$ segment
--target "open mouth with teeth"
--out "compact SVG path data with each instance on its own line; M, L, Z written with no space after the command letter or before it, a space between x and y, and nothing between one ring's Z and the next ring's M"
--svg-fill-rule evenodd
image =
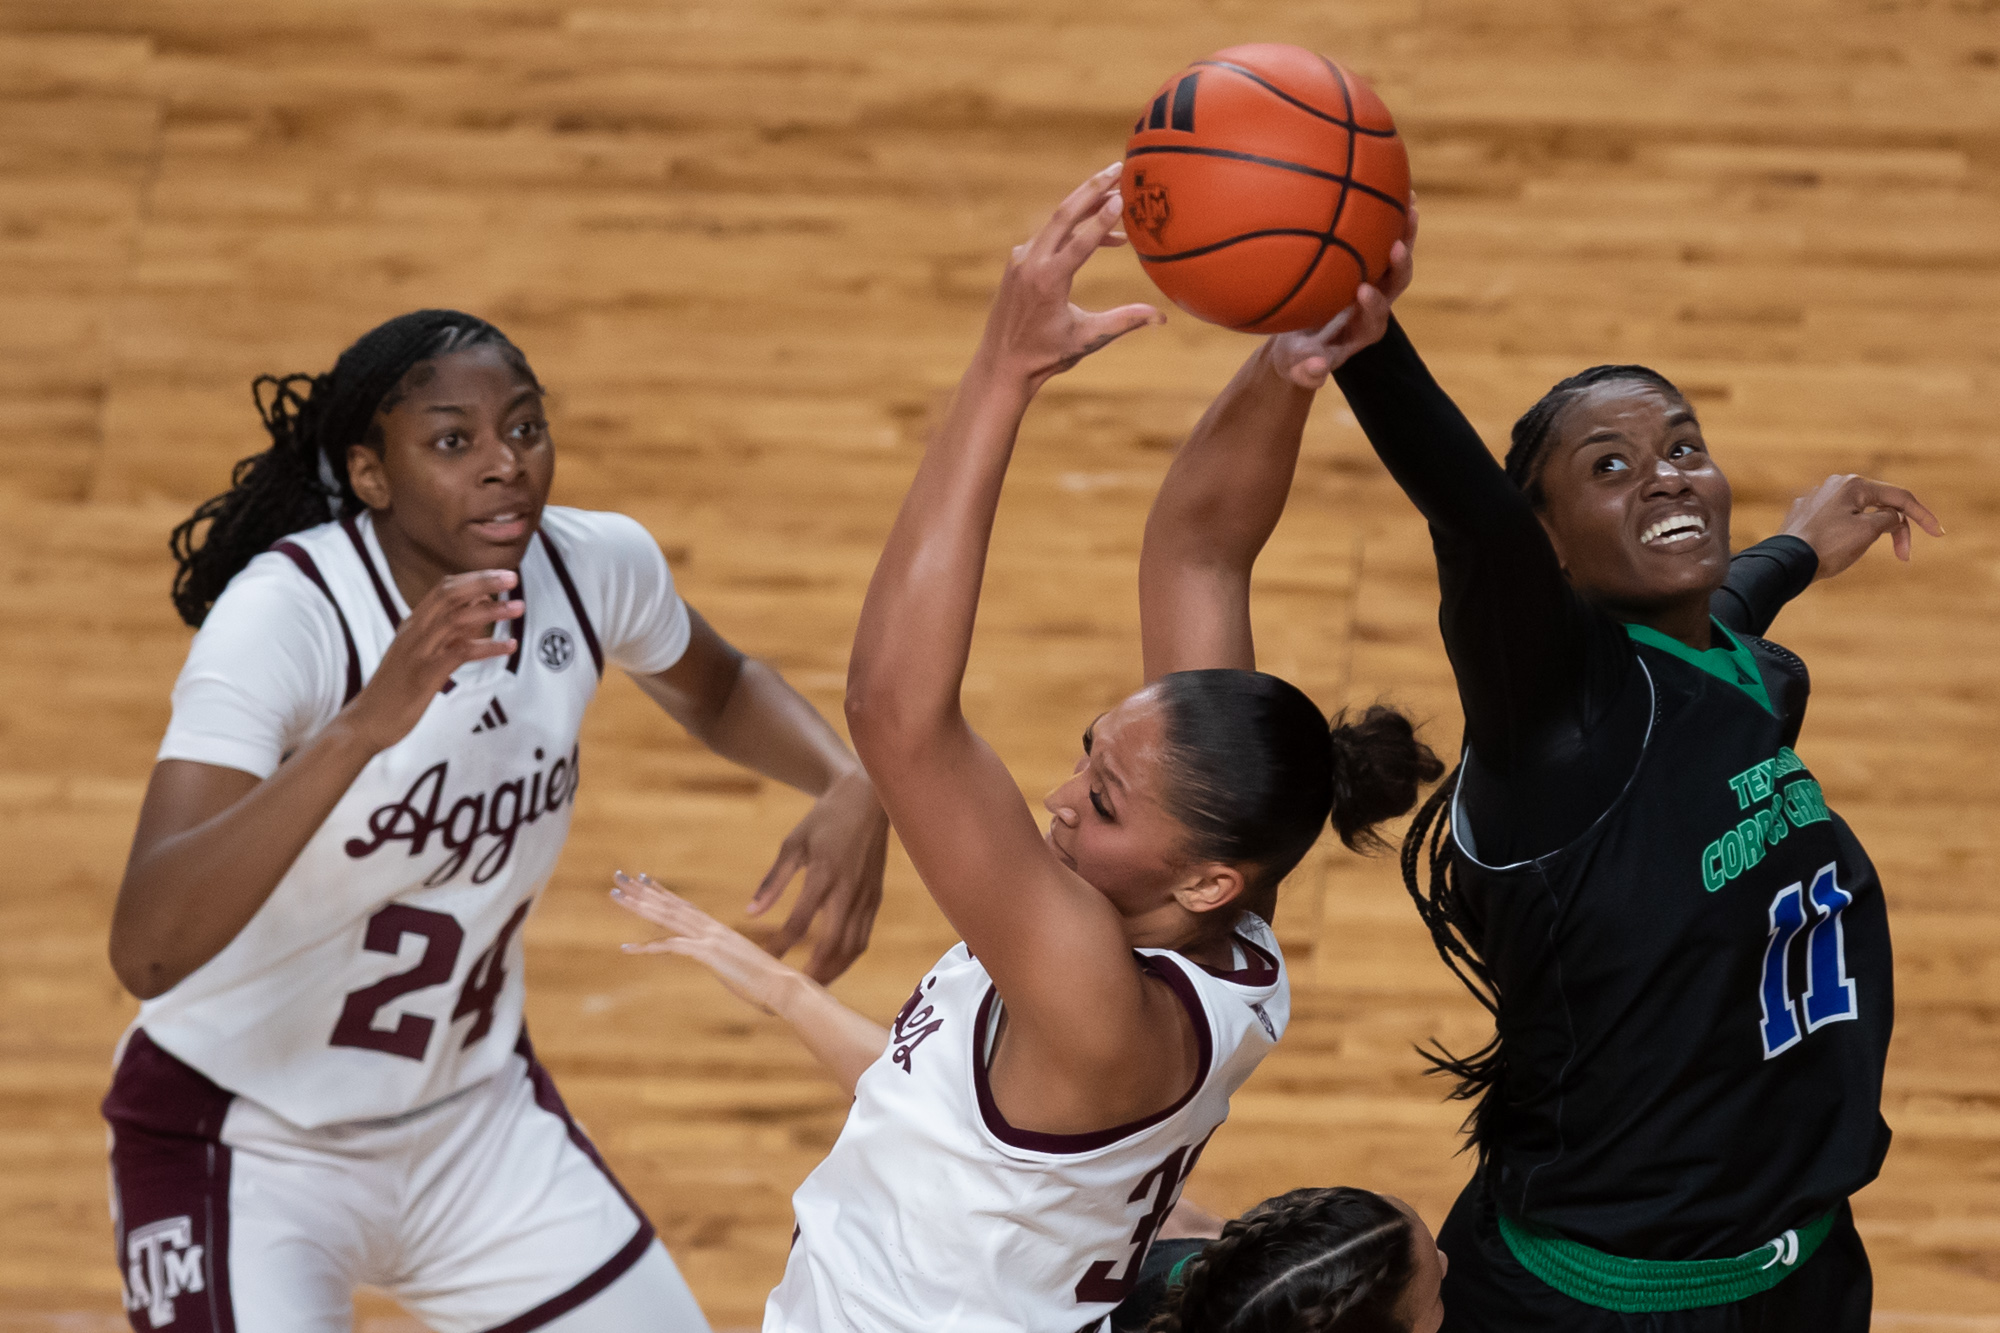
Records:
M516 540L525 535L529 527L529 515L524 511L509 511L485 518L473 520L472 527L490 540L505 541Z
M1640 535L1641 543L1650 547L1671 549L1690 545L1705 535L1708 527L1706 520L1696 515L1682 514L1659 520L1645 529Z

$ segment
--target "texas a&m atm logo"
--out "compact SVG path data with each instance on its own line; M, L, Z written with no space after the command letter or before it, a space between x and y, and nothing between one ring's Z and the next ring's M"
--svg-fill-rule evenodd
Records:
M159 1329L175 1322L175 1298L186 1293L204 1292L204 1247L194 1243L190 1217L185 1215L149 1223L134 1229L126 1236L127 1267L124 1300L127 1311L144 1310L152 1328Z

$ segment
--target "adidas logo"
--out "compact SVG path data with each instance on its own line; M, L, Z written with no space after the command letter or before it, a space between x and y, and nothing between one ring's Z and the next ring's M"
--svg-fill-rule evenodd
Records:
M479 724L472 729L472 733L476 734L505 725L510 720L496 697L491 699L487 708L482 715Z

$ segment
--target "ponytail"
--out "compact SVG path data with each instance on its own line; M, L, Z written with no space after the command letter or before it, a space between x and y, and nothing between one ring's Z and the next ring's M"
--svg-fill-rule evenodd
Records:
M259 376L252 384L253 399L271 443L265 451L237 462L227 491L206 500L172 532L169 544L177 565L172 588L173 603L186 624L198 628L231 579L276 540L361 507L348 477L347 452L351 444L381 444L378 414L394 408L405 376L417 365L442 354L483 344L496 344L530 384L536 381L524 357L496 327L473 316L450 310L419 310L388 321L364 335L342 353L331 371L321 375Z
M1148 1333L1408 1333L1400 1308L1416 1271L1411 1218L1382 1196L1358 1188L1298 1189L1262 1203L1224 1226L1220 1237L1189 1260Z

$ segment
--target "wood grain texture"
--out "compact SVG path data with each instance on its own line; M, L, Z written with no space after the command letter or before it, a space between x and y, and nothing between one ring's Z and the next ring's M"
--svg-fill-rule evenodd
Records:
M1646 360L1688 385L1736 488L1739 543L1772 532L1789 497L1831 471L1862 470L1912 486L1951 531L1901 568L1883 552L1787 611L1776 633L1813 665L1817 696L1801 750L1878 861L1893 909L1900 1008L1886 1110L1897 1137L1882 1179L1856 1200L1886 1330L2000 1332L2000 535L2000 47L1991 0L1759 0L1704 6L1610 0L1097 1L536 3L532 0L0 0L0 626L0 1312L0 1330L119 1328L96 1104L130 1004L103 962L110 903L186 636L168 608L165 531L261 441L246 389L255 373L323 369L353 336L404 308L455 304L500 322L553 388L559 502L632 512L662 539L691 602L837 715L848 638L870 568L930 421L972 345L1003 254L1077 178L1117 156L1134 110L1166 72L1219 45L1281 39L1321 48L1374 79L1408 137L1425 232L1403 319L1490 442L1554 379L1597 360ZM646 868L725 915L744 901L804 799L746 778L693 746L623 681L611 681L586 726L587 773L570 847L528 934L535 1041L579 1114L654 1218L718 1326L753 1324L786 1252L790 1192L836 1136L844 1105L783 1030L743 1010L693 967L616 955L629 923L602 900L612 867ZM1138 681L1134 566L1145 507L1174 446L1249 344L1181 316L1056 381L1033 411L1002 512L967 700L1031 794L1067 773L1082 724ZM1226 1211L1302 1183L1394 1189L1437 1222L1469 1169L1413 1042L1478 1045L1485 1023L1436 959L1388 863L1319 851L1289 885L1279 926L1296 966L1295 1026L1242 1095L1190 1188ZM1264 661L1330 707L1387 696L1414 709L1446 750L1458 732L1424 531L1334 397L1314 416L1292 508L1261 568L1256 615ZM885 1017L952 936L898 857L874 948L839 991ZM1079 290L1089 304L1149 298L1136 264L1122 253L1094 261ZM408 1328L385 1301L363 1297L365 1329Z

